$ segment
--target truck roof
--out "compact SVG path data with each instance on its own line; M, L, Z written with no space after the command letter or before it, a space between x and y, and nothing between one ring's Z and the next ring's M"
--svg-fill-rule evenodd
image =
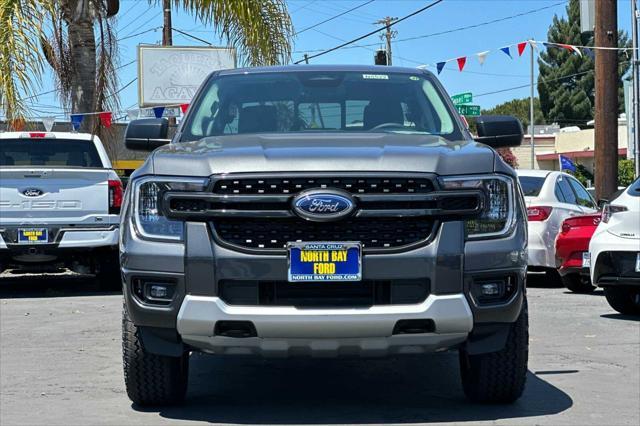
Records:
M81 140L92 141L92 135L89 133L60 132L25 131L13 132L4 132L0 131L0 139L37 138L55 138L66 139ZM94 136L98 140L100 139L96 136Z
M217 75L227 75L248 74L274 72L310 72L333 71L360 72L375 73L387 73L416 74L425 73L432 74L431 72L420 68L414 68L376 65L308 65L290 65L276 66L254 67L228 69L219 71Z

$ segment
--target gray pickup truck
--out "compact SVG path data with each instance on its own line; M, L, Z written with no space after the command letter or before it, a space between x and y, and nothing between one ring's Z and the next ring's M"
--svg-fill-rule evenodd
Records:
M515 173L492 148L520 145L523 131L517 119L501 116L478 117L475 141L437 79L426 70L368 66L290 66L228 70L213 73L201 86L172 140L167 140L167 121L161 118L131 121L125 136L128 149L155 150L132 176L125 195L121 222L120 255L124 294L123 321L123 358L126 389L131 400L138 405L171 404L183 399L187 391L189 356L194 350L221 356L310 357L376 357L458 350L464 392L473 401L509 403L518 399L524 390L528 355L528 322L526 296L526 216L522 193Z

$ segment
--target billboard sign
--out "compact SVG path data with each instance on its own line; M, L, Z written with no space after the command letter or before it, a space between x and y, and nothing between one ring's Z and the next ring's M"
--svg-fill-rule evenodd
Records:
M145 107L189 103L200 85L209 74L214 71L236 67L236 51L232 48L210 47L184 47L172 46L138 45L138 102L140 107Z

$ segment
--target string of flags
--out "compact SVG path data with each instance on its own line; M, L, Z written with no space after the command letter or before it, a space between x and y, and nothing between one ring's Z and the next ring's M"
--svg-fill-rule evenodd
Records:
M73 131L78 131L86 116L97 115L102 126L109 129L112 125L113 119L113 112L109 111L100 111L98 112L76 113L70 114L70 120ZM139 117L140 111L153 110L153 117L160 118L167 115L166 113L168 109L174 108L178 108L182 114L185 114L189 106L188 102L180 104L143 108L127 111L127 115L129 119L135 119ZM40 120L48 133L52 130L56 120L54 116L48 116L46 117L40 117ZM174 114L168 114L171 116L177 116Z
M528 40L504 46L494 50L503 54L513 60L516 53L518 57L522 56L528 46L533 49L538 49L538 46L543 46L547 48L555 48L564 49L579 56L585 55L593 60L595 59L594 50L615 50L624 51L633 50L633 48L627 47L614 48L608 47L599 47L575 45L544 41ZM493 52L492 50L485 50L472 55L462 56L441 61L435 62L435 69L439 75L442 72L446 64L450 62L456 62L459 72L463 71L468 62L468 57L476 56L478 63L483 66L489 54ZM419 67L420 68L434 66L434 64L426 64Z

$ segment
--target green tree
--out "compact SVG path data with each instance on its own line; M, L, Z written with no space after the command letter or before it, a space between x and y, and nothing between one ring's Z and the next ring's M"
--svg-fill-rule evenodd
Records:
M113 105L117 87L116 69L117 61L117 40L111 27L119 9L119 0L0 0L0 108L9 122L23 120L28 111L26 97L34 95L39 87L45 61L51 65L56 75L61 102L73 113L101 110ZM239 50L240 62L247 65L269 65L287 62L290 57L293 28L284 0L171 0L174 6L194 15L199 21L212 26L212 33L220 37ZM84 130L91 130L92 119L84 121ZM154 5L160 0L147 0ZM51 25L44 24L47 16Z
M538 61L539 66L538 89L541 109L546 122L556 122L566 125L584 125L594 117L594 62L588 54L579 55L566 49L549 45L545 51L541 52ZM567 18L554 17L548 31L547 38L548 42L576 45L594 46L593 36L583 37L580 31L579 0L571 0L566 8ZM625 51L620 51L618 58L619 62L618 72L619 76L619 112L624 111L624 102L622 82L622 76L630 66L630 59ZM618 47L632 47L626 32L620 31L618 35Z
M634 180L634 176L635 172L633 160L625 159L621 159L618 163L618 185L626 187L630 185Z
M510 115L518 118L521 122L526 133L530 120L530 99L529 97L521 99L513 99L498 105L492 108L482 110L482 115ZM534 122L539 124L543 122L544 118L540 109L540 102L538 98L534 98Z

